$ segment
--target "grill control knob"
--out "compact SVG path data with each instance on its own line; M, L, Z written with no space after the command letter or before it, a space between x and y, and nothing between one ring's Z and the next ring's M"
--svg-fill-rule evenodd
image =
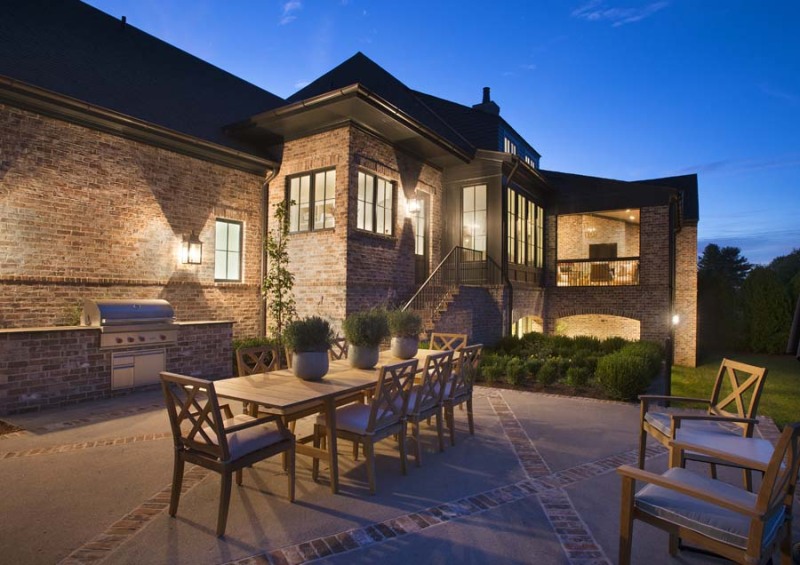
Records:
M146 340L145 336L140 335L139 337L139 341L142 342L144 342Z
M116 339L116 343L120 344L123 343L123 339L121 337L117 337Z
M159 338L163 341L167 339L166 335L162 334L161 335L160 333Z
M132 343L136 340L131 336L130 335L127 339L127 341L130 343Z

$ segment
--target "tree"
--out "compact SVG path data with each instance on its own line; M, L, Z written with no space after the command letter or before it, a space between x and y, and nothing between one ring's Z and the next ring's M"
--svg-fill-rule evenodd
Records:
M728 246L720 248L717 244L708 244L705 248L703 254L699 259L698 264L699 274L706 273L715 273L731 284L734 289L739 289L750 271L753 267L746 258L740 255L741 251L738 247L732 247Z
M800 249L795 249L787 255L778 257L772 260L769 264L769 268L776 272L780 280L785 284L790 284L793 278L799 274L800 274Z
M708 244L698 262L698 334L701 348L708 350L735 349L746 345L742 312L739 296L739 290L752 266L740 253L739 247L720 247L715 244Z
M786 288L775 271L765 267L756 267L749 274L742 287L742 294L748 342L748 346L753 352L774 354L785 353L793 311Z
M289 226L288 210L292 203L284 200L276 205L275 212L276 225L267 235L265 243L265 250L267 257L267 271L263 282L262 289L268 303L269 325L272 335L280 339L284 329L297 315L293 291L294 277L289 268L288 242Z

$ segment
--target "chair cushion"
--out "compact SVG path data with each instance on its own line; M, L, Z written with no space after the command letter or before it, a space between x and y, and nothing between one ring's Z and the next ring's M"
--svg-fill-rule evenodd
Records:
M711 538L742 548L746 548L750 521L747 517L705 501L652 484L648 484L635 495L635 506L642 511L694 531ZM747 491L729 484L703 476L682 468L671 468L662 475L685 485L697 488L709 494L730 500L740 504L753 507L756 501L756 495ZM784 511L782 506L766 523L762 545L767 545L772 541L784 519Z
M237 459L245 455L287 439L287 436L280 432L276 426L265 424L247 428L226 434L231 459ZM252 416L240 414L231 419L223 420L223 427L227 428L254 420ZM210 427L203 428L212 441L216 444L216 436Z
M336 410L336 425L337 429L348 431L357 434L364 435L368 424L371 408L368 404L355 403L341 407ZM324 425L326 423L324 415L317 416L317 424Z
M415 414L417 412L413 412L416 406L417 398L419 394L419 390L415 388L410 391L408 405L408 411L409 415ZM419 408L418 412L422 412L428 410L429 410L437 405L437 399L428 397L427 399L423 399L423 402Z
M759 438L745 438L740 435L701 431L696 429L686 429L680 428L676 439L680 441L710 448L754 460L766 465L770 460L774 451L774 446L770 441ZM684 453L687 459L711 462L716 459L699 453L688 451Z
M687 420L682 422L679 431L700 431L704 433L711 433L742 436L742 429L736 425L705 420ZM669 413L657 412L647 412L645 415L645 420L667 437L671 437L671 416Z

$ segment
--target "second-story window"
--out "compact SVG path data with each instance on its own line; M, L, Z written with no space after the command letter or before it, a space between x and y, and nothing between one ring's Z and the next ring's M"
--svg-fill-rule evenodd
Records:
M544 243L543 239L544 231L544 210L529 199L509 188L507 194L507 208L508 219L507 226L508 246L507 250L509 263L539 268L543 267L544 257Z
M290 232L301 232L333 228L334 224L335 201L334 197L335 189L335 168L291 177L288 179L287 198L294 203L290 206L289 213Z
M363 230L385 235L392 235L394 223L394 183L385 179L359 171L358 179L357 222L357 228Z
M462 246L466 248L471 249L485 253L487 249L487 204L486 185L464 186L462 193Z
M516 144L507 137L504 137L504 152L509 154L516 155L517 153L517 148Z

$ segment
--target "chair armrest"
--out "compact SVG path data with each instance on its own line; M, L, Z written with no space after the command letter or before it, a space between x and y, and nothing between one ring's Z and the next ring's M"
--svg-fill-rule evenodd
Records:
M710 405L710 401L711 400L691 397L683 397L664 395L639 395L639 398L641 407L642 417L647 411L650 403L661 400L666 401L687 402L705 404L706 406Z
M689 486L664 476L636 468L626 465L617 468L617 473L623 477L652 484L702 500L753 518L757 518L761 516L754 506L746 506L727 499L721 498L710 494L703 490Z
M685 420L698 421L710 421L734 423L741 423L754 425L758 424L758 420L753 418L738 417L720 416L705 414L672 414L671 417L673 433L675 428L680 427L681 422Z
M274 422L279 422L279 429L283 423L278 416L270 415L270 416L262 417L251 420L225 428L225 434L230 433L253 427L267 423Z
M224 404L220 405L220 408L224 414L225 417L229 419L233 418L233 414L229 404L225 403L227 404Z
M681 454L685 451L695 452L715 458L745 469L757 470L765 473L769 464L726 451L722 451L706 446L685 442L670 440L669 445Z

